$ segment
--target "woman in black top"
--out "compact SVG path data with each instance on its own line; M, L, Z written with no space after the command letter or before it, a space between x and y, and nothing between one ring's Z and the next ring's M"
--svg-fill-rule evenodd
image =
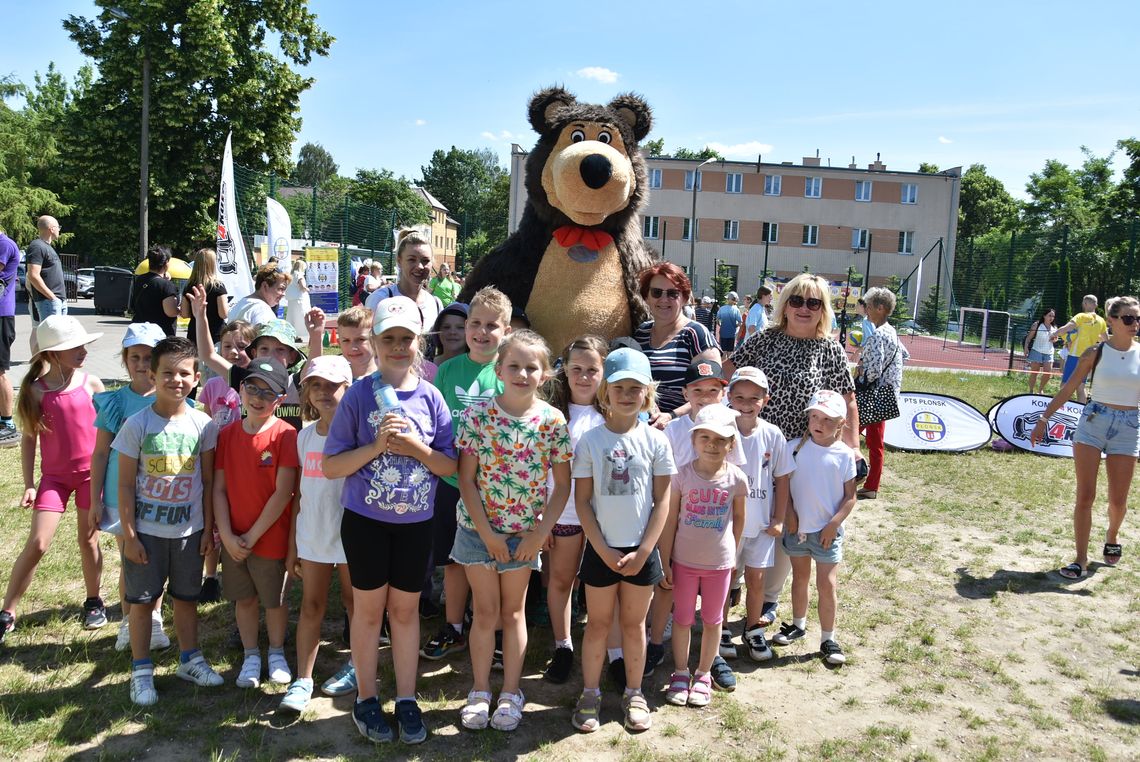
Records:
M136 277L133 285L132 310L134 322L148 322L156 324L170 337L175 336L175 325L179 312L177 287L169 280L168 267L171 256L170 248L163 245L155 245L148 251L148 265L149 271Z

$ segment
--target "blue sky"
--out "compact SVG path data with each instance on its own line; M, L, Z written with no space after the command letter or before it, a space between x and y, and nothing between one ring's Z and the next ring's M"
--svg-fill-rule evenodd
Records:
M325 145L346 175L358 168L386 168L415 179L435 148L493 148L505 165L512 141L528 148L536 139L525 119L527 99L534 90L560 82L583 100L603 101L630 89L643 94L655 111L654 137L664 137L667 148L713 145L732 159L798 162L818 149L825 164L870 163L878 151L890 169L915 170L923 160L947 167L982 163L1016 195L1023 196L1025 180L1051 157L1078 166L1082 144L1100 156L1112 151L1117 139L1140 136L1140 83L1135 30L1140 27L1140 5L1132 0L1093 0L1079 5L1048 0L939 3L905 2L650 2L555 4L511 2L363 3L340 0L310 0L321 24L337 38L328 58L316 60L306 71L317 82L302 98L303 127L293 151L308 140ZM28 82L51 61L69 75L83 62L59 23L67 14L94 15L90 0L6 4L0 72Z

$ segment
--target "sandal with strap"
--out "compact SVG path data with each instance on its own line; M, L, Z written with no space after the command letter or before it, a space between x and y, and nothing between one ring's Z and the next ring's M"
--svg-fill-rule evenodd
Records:
M690 674L686 671L678 671L673 672L669 680L666 695L666 701L671 704L678 706L684 706L688 703L691 680Z
M1105 543L1103 547L1103 556L1105 564L1111 566L1115 566L1120 560L1122 556L1122 545L1115 543Z
M698 676L693 680L688 697L688 706L701 707L707 706L711 701L712 687L712 682L711 675L706 673Z
M1069 564L1057 571L1061 577L1070 580L1076 580L1087 576L1087 569L1075 562Z
M488 723L492 693L472 690L468 695L466 704L461 710L461 725L465 728L471 730L482 730L486 728Z
M490 724L494 729L507 732L515 731L522 720L522 711L525 704L525 696L521 690L517 693L504 692L500 694L497 707L491 718Z

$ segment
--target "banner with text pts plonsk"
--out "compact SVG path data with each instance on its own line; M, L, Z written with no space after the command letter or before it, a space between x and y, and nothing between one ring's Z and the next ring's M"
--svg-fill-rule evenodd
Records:
M232 132L226 138L218 200L216 251L220 277L225 285L231 303L253 292L253 281L250 270L247 252L239 228L234 183L233 163L231 143Z
M980 448L990 441L991 434L990 423L985 416L967 403L955 397L931 393L902 391L898 396L900 416L887 422L885 432L885 443L895 449L913 451L964 452Z

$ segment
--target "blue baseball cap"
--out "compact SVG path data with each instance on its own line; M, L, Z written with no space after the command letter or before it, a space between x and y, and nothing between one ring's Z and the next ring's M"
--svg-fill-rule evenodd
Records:
M165 331L154 323L146 322L144 323L133 323L128 326L122 342L122 348L127 348L138 345L145 345L153 348L161 341L167 338Z
M621 347L609 353L604 362L604 376L607 383L614 383L621 380L630 379L648 386L653 382L649 360L642 352L629 348Z

